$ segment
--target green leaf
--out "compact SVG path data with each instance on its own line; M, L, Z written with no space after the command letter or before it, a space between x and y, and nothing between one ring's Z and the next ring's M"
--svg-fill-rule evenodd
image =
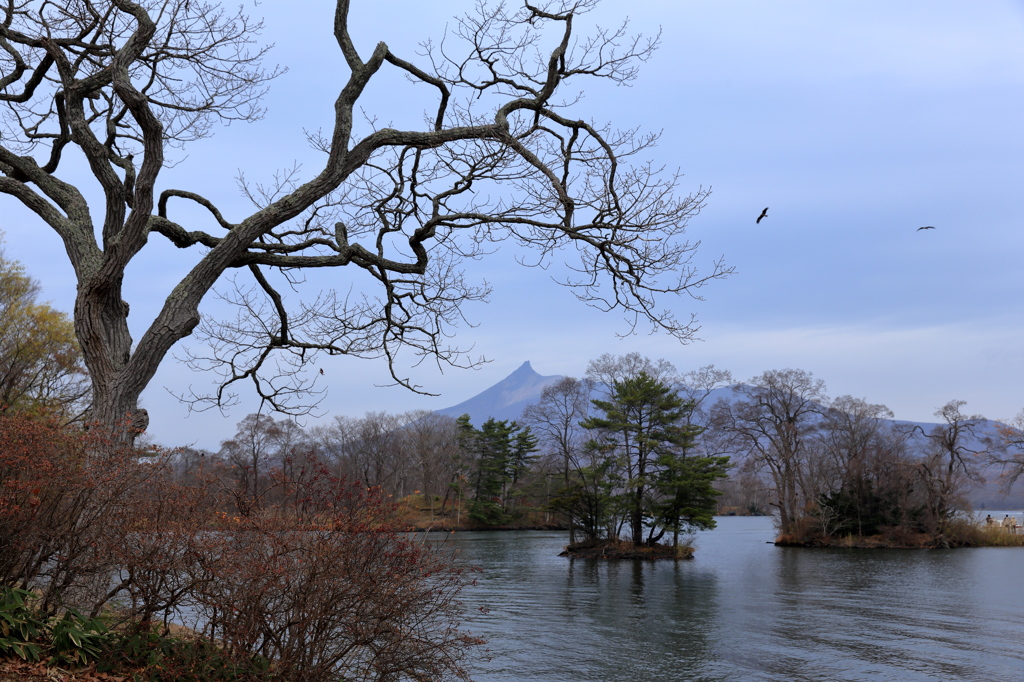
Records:
M40 650L38 646L34 644L26 642L18 643L12 647L20 658L27 661L37 662L39 659Z

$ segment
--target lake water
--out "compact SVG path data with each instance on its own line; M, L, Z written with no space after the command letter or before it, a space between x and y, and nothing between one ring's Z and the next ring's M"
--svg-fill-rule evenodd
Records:
M718 529L697 534L695 559L684 562L604 562L558 557L568 534L551 532L465 532L447 537L461 552L461 561L478 565L477 584L466 588L462 597L469 608L486 607L489 612L471 617L469 630L486 638L489 661L476 661L472 677L479 682L518 680L585 681L710 680L975 680L989 682L1024 680L1024 548L998 548L943 550L823 550L774 547L771 519L749 517L718 518Z

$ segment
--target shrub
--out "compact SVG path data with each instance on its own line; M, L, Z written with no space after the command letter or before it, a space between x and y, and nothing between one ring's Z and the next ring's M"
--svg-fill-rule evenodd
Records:
M462 662L470 648L480 642L460 630L458 593L465 579L445 554L400 532L392 508L380 492L334 478L313 458L290 463L286 471L269 472L270 485L256 500L199 473L188 486L175 483L162 455L141 460L139 451L110 448L97 433L63 429L50 422L0 417L0 551L0 585L39 591L35 606L50 626L48 646L56 661L75 665L96 661L101 649L128 666L142 657L158 669L176 670L163 679L200 679L185 671L191 666L228 675L261 675L260 660L276 680L393 679L465 678ZM165 641L170 619L190 625L221 648ZM30 638L5 640L7 649L25 658L41 652L25 644ZM106 623L125 640L119 649L110 645Z
M233 655L223 647L199 636L165 636L151 628L147 631L120 634L97 664L97 671L121 673L133 670L133 679L151 682L174 682L185 680L201 682L218 680L238 682L270 678L270 662L258 656L246 657Z
M5 656L15 655L26 661L40 661L40 648L36 641L45 629L45 624L32 609L28 608L27 601L32 597L31 593L24 590L3 587L0 591L0 655Z
M196 610L200 617L196 627L234 651L271 659L277 680L389 679L440 679L466 677L461 662L469 648L480 642L459 630L460 607L456 599L464 576L440 551L397 531L391 509L378 490L349 485L321 470L314 476L301 477L301 483L278 481L279 493L296 503L239 516L220 515L222 531L209 536L208 559L197 564Z

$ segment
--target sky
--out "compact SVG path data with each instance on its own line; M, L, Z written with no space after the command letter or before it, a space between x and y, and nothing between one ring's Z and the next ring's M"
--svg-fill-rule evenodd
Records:
M661 34L661 46L629 88L596 81L577 109L590 119L662 134L649 159L683 175L682 191L712 187L706 208L688 226L688 238L701 243L694 262L705 270L720 256L736 273L701 290L701 302L686 297L664 302L681 317L698 314L701 340L684 345L663 334L620 336L629 330L622 317L588 308L551 280L551 273L519 267L511 247L467 265L468 275L487 279L493 290L489 303L469 304L455 340L489 361L478 370L441 369L428 361L408 371L433 397L390 386L384 362L337 357L320 360L328 392L320 406L320 418L448 407L483 391L529 360L539 374L581 376L591 358L634 351L673 362L682 372L713 363L742 382L770 369L803 368L826 382L831 396L848 394L886 405L901 419L932 422L935 409L952 399L965 400L965 411L1005 420L1024 408L1024 118L1024 4L1021 0L945 1L608 0L576 27L615 25L628 16L632 33ZM177 153L178 164L164 173L164 186L203 192L231 219L249 210L235 183L240 171L257 183L296 163L311 171L318 161L303 132L330 125L332 102L347 75L330 32L333 4L324 0L261 3L252 12L267 19L263 39L274 44L269 60L289 69L271 85L264 120L225 128ZM151 415L150 435L157 443L215 448L257 404L247 398L228 412L192 413L171 395L192 387L209 390L210 380L169 357L141 401ZM353 0L352 35L365 56L379 40L412 62L421 40L441 37L453 16L473 9L473 0ZM28 213L3 199L5 250L43 284L43 298L70 312L74 294L74 277L57 238ZM171 247L153 242L152 253L131 268L126 288L136 339L190 262ZM430 100L390 73L368 89L364 111L382 123L417 123Z

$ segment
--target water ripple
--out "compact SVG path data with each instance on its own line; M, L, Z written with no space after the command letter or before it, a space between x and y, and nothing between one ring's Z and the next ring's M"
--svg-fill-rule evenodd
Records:
M984 681L1024 679L1024 592L1014 587L1024 554L1013 549L891 551L782 549L766 543L773 536L770 519L724 518L717 530L698 535L696 560L683 563L607 563L557 557L566 537L559 533L458 533L447 540L460 550L460 560L481 567L477 583L463 594L468 607L488 609L470 620L470 630L487 638L490 660L477 662L473 679L483 682L520 680L611 681L658 680L971 680Z

